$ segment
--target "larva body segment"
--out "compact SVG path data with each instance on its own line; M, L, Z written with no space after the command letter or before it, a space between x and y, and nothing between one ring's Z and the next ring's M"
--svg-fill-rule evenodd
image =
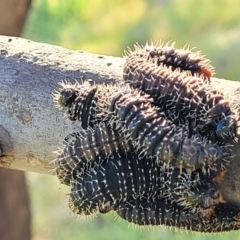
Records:
M214 67L210 64L210 60L204 57L199 51L193 52L188 48L184 48L180 49L174 48L174 44L168 45L161 44L157 46L153 44L149 45L148 43L144 46L137 44L134 45L134 50L129 49L125 54L125 59L126 57L129 61L133 61L138 58L138 66L143 62L149 62L153 63L158 66L163 65L169 67L173 71L177 70L182 72L183 71L189 71L193 75L197 74L203 77L205 82L210 82L210 78L214 73Z
M191 211L199 212L203 209L212 207L219 203L217 200L219 196L217 188L210 178L202 179L197 178L195 174L188 173L184 171L181 174L178 169L167 166L163 164L159 164L151 158L145 158L139 161L137 154L133 153L127 153L125 158L111 158L89 167L83 172L79 172L71 182L71 191L69 205L73 212L80 215L89 215L100 212L105 213L109 211L118 209L118 206L133 199L138 199L139 197L146 196L150 199L160 198L159 201L169 201L173 203L177 203L182 206L188 206Z
M231 158L231 151L227 143L234 142L236 135L237 121L233 112L223 94L211 88L210 81L213 71L208 60L198 53L193 53L187 49L176 49L172 46L161 46L157 47L146 45L145 47L137 46L134 51L128 51L124 68L124 78L129 84L121 84L114 86L102 86L98 87L89 82L71 84L62 82L60 91L54 95L54 99L58 106L64 109L68 118L72 121L79 121L83 130L66 136L63 149L55 161L57 174L61 182L71 186L69 206L74 213L82 215L91 215L97 213L105 213L113 210L122 218L130 222L140 225L168 225L201 232L214 232L234 230L240 228L240 213L239 209L226 202L218 189L218 185L221 184L225 171L215 171L224 168Z
M201 136L193 135L190 139L187 126L180 127L173 124L152 104L152 99L147 95L132 89L128 86L121 85L109 86L98 86L96 93L92 99L92 104L88 107L94 112L94 116L88 116L88 119L101 119L110 124L112 128L120 132L126 138L132 141L135 148L142 150L143 155L154 156L159 160L179 167L194 168L206 164L213 164L220 165L228 162L231 154L228 146L219 146L208 141L203 140ZM75 99L72 105L81 107L81 103L84 99L81 94L82 91L87 98L87 91L90 95L94 86L89 86L84 83L73 86L79 97ZM72 108L75 114L80 111L67 106L66 111L72 116ZM79 119L77 113L75 118Z
M124 148L115 155L113 150L106 156L97 157L96 155L100 155L101 146L97 154L91 155L95 157L94 162L91 156L83 153L84 149L89 152L89 146L85 146L86 142L80 141L85 137L83 133L70 135L65 139L65 145L63 153L60 158L60 163L57 162L58 169L69 171L68 181L71 187L69 206L74 213L81 215L90 215L98 213L104 213L114 210L123 218L128 221L141 225L167 225L181 227L198 231L206 231L200 224L198 229L191 224L202 223L205 217L200 214L207 209L214 209L209 218L215 215L215 210L219 205L219 191L213 181L214 176L204 177L199 168L198 171L189 172L172 167L163 163L157 163L156 159L152 158L148 158L138 159L138 154L133 151L128 151ZM94 131L99 134L99 128L91 131L86 133L88 139L92 139L95 135ZM119 154L123 157L114 157ZM221 226L219 222L217 226Z
M131 223L137 224L141 226L156 225L161 225L176 226L184 228L190 227L189 224L190 220L194 217L194 213L190 207L184 207L168 199L162 198L158 196L155 198L143 196L143 197L132 198L125 202L120 203L115 210L120 217L126 220ZM195 214L195 218L197 219L197 214Z
M75 179L71 182L72 188L70 196L70 207L76 214L91 214L97 212L104 212L112 210L115 204L121 201L126 201L129 197L141 194L154 194L158 188L164 188L160 185L156 185L161 183L157 181L159 168L157 168L154 162L149 160L143 161L138 161L136 154L129 153L124 158L118 159L120 158L109 159L86 171L82 174L77 175ZM158 184L151 185L153 182Z
M84 171L88 165L92 165L97 164L107 158L122 157L128 152L133 152L134 150L131 141L124 138L116 131L109 126L101 124L93 129L89 128L86 130L84 130L70 134L65 138L62 151L55 160L55 164L57 169L57 174L60 182L68 185L70 184L70 180L74 178L78 172Z
M214 214L211 214L210 219L205 219L201 213L197 211L192 211L191 207L182 206L165 198L159 197L154 198L150 197L140 197L140 196L134 199L129 199L128 201L120 203L116 209L115 209L118 215L129 222L139 225L147 226L148 225L164 225L178 227L187 230L202 232L211 232L209 233L217 232L230 231L240 229L239 220L239 208L234 207L229 204L219 204L214 210Z
M72 84L65 82L60 83L60 87L59 91L54 94L53 97L57 107L66 109L66 115L70 120L74 122L78 120L81 124L82 128L87 129L89 126L93 128L97 124L102 120L103 116L99 116L102 114L99 112L93 112L97 109L94 106L94 99L97 89L94 85L93 87L90 82L85 82L82 86L82 88L78 88L79 84L78 83ZM101 117L99 119L97 117Z
M214 164L218 165L225 164L228 162L231 155L231 152L228 146L219 146L208 141L203 141L201 137L197 135L194 135L190 138L188 138L188 131L186 127L181 128L168 121L163 114L159 113L156 108L152 107L148 99L143 95L131 92L125 93L116 97L118 98L113 98L110 110L116 118L120 120L127 132L126 135L129 134L130 138L134 140L136 148L142 149L143 154L147 154L149 156L155 156L160 161L162 161L178 167L190 168L199 167L203 164ZM117 120L113 119L115 123Z
M62 183L72 186L69 205L74 213L88 215L99 212L103 213L112 210L116 204L126 201L130 198L144 195L149 196L161 196L167 199L171 199L182 205L190 205L194 208L208 208L213 206L211 199L215 199L218 193L217 189L210 176L196 172L189 172L172 167L163 163L158 163L154 157L139 159L139 154L133 147L131 143L125 139L121 139L121 134L107 125L101 124L98 128L85 130L68 135L65 139L62 152L55 161L57 169L58 177ZM209 184L207 189L214 189L211 191L206 190L205 184Z
M126 62L124 66L123 79L130 84L130 86L150 95L154 100L154 105L160 108L166 115L166 117L174 123L178 125L187 123L189 126L190 135L197 132L215 142L224 144L235 140L236 136L237 123L234 114L231 109L227 100L224 98L223 94L215 90L208 84L204 81L203 77L197 75L193 75L188 72L182 72L181 65L183 61L179 61L179 67L174 71L168 66L174 64L174 61L169 60L169 65L162 61L163 64L156 64L155 62L161 59L161 53L158 53L158 49L151 46L144 46L146 47L136 49L136 51L130 52L126 59ZM228 123L224 132L224 138L217 130L219 122L224 121L226 118ZM172 49L173 55L179 50ZM192 60L190 56L189 61Z
M177 126L173 124L153 106L149 97L135 91L128 87L116 86L116 88L111 86L109 91L107 85L96 89L93 96L92 86L86 87L78 84L71 90L77 90L74 94L79 94L73 101L64 106L69 114L76 120L85 121L87 129L70 135L65 139L64 149L56 161L58 176L62 182L71 186L69 205L72 211L77 214L91 215L98 212L103 213L113 210L126 220L141 225L159 225L163 224L198 231L209 232L230 230L240 228L236 217L240 213L235 209L224 215L221 209L228 209L219 199L219 192L213 181L213 176L202 173L198 175L199 170L191 172L172 167L178 165L179 161L176 157L181 158L192 166L199 167L199 161L221 164L229 159L231 153L227 146L220 146L203 141L198 135L188 139L188 130ZM140 146L145 146L151 152L156 150L162 142L164 144L158 149L162 151L160 162L156 161L157 154L151 155L143 155L139 154ZM84 118L78 117L85 98L89 99L86 109L91 109ZM84 97L79 93L78 88L84 89ZM99 121L103 123L99 127L95 126ZM163 164L163 161L173 164ZM92 125L95 129L88 128ZM88 98L88 92L92 97ZM144 140L139 144L140 139ZM220 130L224 126L219 126ZM192 152L192 147L196 150Z

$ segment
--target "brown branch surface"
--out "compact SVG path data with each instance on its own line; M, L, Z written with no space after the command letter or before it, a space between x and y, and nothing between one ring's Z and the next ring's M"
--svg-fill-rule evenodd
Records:
M121 81L122 75L122 69L124 62L124 58L106 56L79 51L74 51L42 43L33 42L25 39L19 38L0 36L0 142L4 151L4 156L0 158L0 165L8 168L45 173L49 173L53 167L50 163L55 157L53 153L61 144L64 137L75 129L79 127L77 124L72 125L67 119L63 119L63 113L56 109L52 99L52 94L62 80L74 81L81 78L85 79L92 78L97 84ZM230 166L225 179L221 187L226 200L233 201L240 205L240 142L232 149L235 156ZM229 96L229 99L233 104L240 103L240 82L236 82L223 79L213 78L212 85Z

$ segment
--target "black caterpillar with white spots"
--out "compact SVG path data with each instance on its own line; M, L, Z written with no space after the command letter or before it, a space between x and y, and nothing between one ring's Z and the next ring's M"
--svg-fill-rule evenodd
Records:
M70 84L62 82L60 85L61 86L60 91L55 93L54 96L54 100L56 104L57 107L64 108L66 109L66 114L69 119L74 122L74 121L79 120L83 129L87 129L89 126L93 128L96 124L100 122L103 117L102 115L101 117L101 112L92 112L93 107L95 110L93 103L94 105L93 99L95 96L97 89L96 87L92 87L90 91L85 92L85 88L80 89L76 90L79 85L78 83L72 84ZM90 81L89 80L86 84L87 87L89 91L91 85ZM97 119L99 115L100 119L97 120ZM75 100L78 99L78 101Z
M181 51L170 47L156 47L147 45L143 47L138 46L133 52L129 51L127 55L124 67L123 79L132 87L150 95L154 100L154 105L164 112L169 120L178 125L187 123L189 127L190 136L197 132L203 136L215 142L223 144L236 141L237 127L237 122L236 117L233 112L223 94L213 89L204 79L201 74L208 78L211 76L211 67L204 63L207 60L203 60L203 63L189 51L181 55Z
M88 107L89 111L85 113L85 118L91 119L94 124L101 119L112 126L116 130L132 142L135 148L142 150L142 156L146 155L156 157L158 161L162 161L178 167L191 168L199 167L206 164L211 164L220 166L228 163L231 157L231 152L228 146L219 146L203 140L201 136L195 135L189 138L188 130L185 126L179 127L167 120L164 114L160 113L152 104L152 100L146 95L138 92L127 86L119 85L98 86L96 91L96 86L92 86L87 83L70 85L69 84L62 84L61 90L55 97L56 102L61 102L68 116L69 114L73 120L81 119L83 106L88 96L88 92L91 97L91 101L88 101ZM70 101L65 100L66 92L68 93ZM93 88L96 95L92 96Z
M62 151L63 153L59 159L58 166L63 166L63 169L71 170L71 177L69 182L71 189L69 204L70 208L75 214L84 215L91 215L99 213L106 213L113 210L122 218L130 222L140 225L163 225L175 226L186 229L205 232L226 231L238 228L236 217L238 213L236 209L227 214L219 209L222 204L217 187L212 180L213 177L203 179L201 175L201 170L195 171L190 173L183 170L181 174L179 169L163 164L157 164L157 161L152 158L144 158L140 160L134 152L129 152L122 151L116 155L126 156L123 158L110 156L102 158L104 156L96 158L83 156L82 153L86 143L82 141L81 133L78 134L74 133L65 138L65 147ZM203 214L205 210L208 211L209 207L214 212L209 219ZM94 136L94 130L91 130L92 136ZM75 152L74 156L70 155L72 152ZM212 228L212 223L217 225ZM69 146L72 146L71 150L69 150ZM73 160L74 164L70 164Z
M165 194L165 196L170 195L170 191L176 200L182 198L182 204L193 204L195 200L191 199L190 194L196 197L204 192L198 193L197 189L199 186L199 171L189 175L184 169L181 174L179 169L167 166L161 163L157 163L155 158L145 158L141 160L138 159L138 154L133 147L130 141L123 140L119 134L108 126L103 124L95 128L69 134L64 141L64 147L55 161L57 169L57 175L61 182L67 185L71 185L74 193L72 196L76 196L76 189L78 189L77 197L83 201L83 193L79 198L79 194L84 187L88 185L87 190L92 192L93 200L88 200L87 210L92 208L96 211L96 204L100 204L99 200L94 198L98 195L102 198L106 197L105 189L109 194L113 193L107 188L110 187L104 183L111 181L110 188L115 189L117 196L113 197L111 203L102 203L102 205L112 206L114 201L119 200L124 201L130 196L135 196L143 194L152 195L161 189L161 195ZM207 202L207 197L203 200L198 196L198 200L203 203L197 203L194 205L212 205ZM212 196L214 198L214 193L211 194L205 191L207 196ZM205 181L209 181L209 177L205 177ZM97 192L93 189L97 187ZM190 196L188 200L186 196Z
M97 87L90 83L78 84L62 83L60 91L55 94L54 99L58 106L64 109L68 118L73 121L80 120L83 130L69 135L65 138L64 147L55 161L59 179L63 183L71 186L69 206L74 213L82 215L91 215L95 213L104 213L114 210L121 218L139 225L168 225L196 231L207 232L227 231L240 228L240 210L225 202L218 188L219 181L214 180L218 174L215 168L222 169L231 158L231 151L226 143L234 142L237 127L235 117L222 94L210 88L210 79L213 73L213 69L205 58L188 50L178 50L171 47L150 47L143 48L138 46L135 52L128 52L127 61L131 62L131 70L125 68L125 77L130 78L132 82L124 78L138 91L122 85ZM158 76L160 69L164 69L163 76L177 82L176 86L172 83L159 81ZM165 95L159 97L159 82ZM178 99L170 94L171 91L178 94ZM144 80L150 73L152 81ZM147 66L143 72L137 66ZM211 139L214 143L204 140L204 138ZM161 97L167 104L166 108ZM186 95L187 99L180 99ZM195 102L200 99L201 104ZM188 83L191 88L186 88ZM185 169L191 167L191 171ZM161 104L157 102L160 98ZM147 92L150 96L143 93Z
M115 210L120 217L132 223L137 224L141 226L154 225L164 225L177 227L193 231L204 232L219 232L236 230L240 229L239 220L239 208L227 203L228 204L218 204L214 209L214 213L210 217L206 219L200 212L196 213L190 207L182 206L176 202L171 201L162 197L160 195L155 198L151 197L141 197L133 198L127 201L120 203Z
M174 47L174 43L169 43L165 45L162 43L157 46L153 44L148 44L148 43L144 46L137 44L134 45L134 50L132 51L129 47L129 50L125 52L125 57L131 62L131 66L135 65L133 69L140 65L144 62L148 62L153 63L158 66L162 66L163 65L169 67L172 72L176 70L181 71L189 71L193 75L197 74L203 78L204 82L210 83L210 79L214 73L214 67L210 63L210 61L199 52L201 51L193 52L188 48L178 49Z
M84 171L88 165L91 166L99 163L105 159L110 159L116 157L124 157L127 152L134 152L134 150L131 141L124 138L115 130L109 126L104 124L101 124L93 129L91 128L70 134L66 137L63 143L63 150L58 152L58 156L55 162L58 177L61 183L68 185L70 184L70 180L75 178L78 173Z
M132 199L137 199L141 196L147 196L152 199L160 197L163 199L177 203L182 206L187 206L190 211L197 213L202 208L207 208L215 206L214 200L218 204L219 193L214 183L209 179L199 181L197 173L188 173L184 171L181 174L178 169L167 166L163 164L159 165L153 159L145 158L140 161L135 153L127 153L124 158L107 158L100 163L85 166L84 171L79 171L74 178L70 181L71 185L71 191L69 205L73 212L80 215L89 215L97 213L105 213L109 211L118 209L121 204Z
M205 180L195 177L201 175L196 172L188 173L184 171L181 174L178 169L163 164L159 164L151 158L146 158L139 160L137 156L133 153L126 153L124 158L106 158L97 163L91 162L79 162L78 166L82 166L82 170L79 169L70 182L71 186L71 190L69 202L70 209L76 214L83 215L90 215L100 213L106 213L113 210L122 218L130 222L140 225L165 225L174 226L197 231L219 231L237 228L237 223L234 219L238 212L235 211L228 215L227 220L222 216L226 213L214 210L222 205L219 199L219 193L211 178ZM208 219L201 213L209 208L213 208L214 214ZM216 221L216 216L222 217L221 221L216 222L216 226L214 229L209 226ZM76 137L74 145L80 147L79 142Z

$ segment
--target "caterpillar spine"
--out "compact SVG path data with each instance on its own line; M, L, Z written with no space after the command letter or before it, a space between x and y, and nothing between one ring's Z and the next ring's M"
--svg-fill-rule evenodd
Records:
M192 168L199 167L206 164L215 165L225 165L231 160L231 151L228 145L219 146L203 139L198 135L194 135L188 139L189 133L186 126L179 127L169 121L162 112L161 114L152 103L152 99L147 95L138 92L127 86L119 85L112 86L99 86L92 100L92 105L88 107L93 109L94 115L88 116L89 119L99 119L104 116L102 120L110 124L112 128L120 132L123 136L131 141L136 149L140 149L149 156L157 157L157 159L181 168ZM87 84L83 83L74 86L73 91L77 92L78 98L74 99L74 105L81 107L81 103L84 99L81 92L86 96L92 92L92 87ZM78 119L78 111L70 105L66 107L66 113L75 114L74 118ZM95 113L100 112L100 117ZM108 95L104 94L108 91Z
M92 166L95 164L97 164L107 158L122 157L128 152L134 152L134 150L131 141L123 137L116 131L109 126L102 123L93 129L91 128L70 134L64 139L62 151L58 155L54 162L55 162L58 177L62 183L69 185L72 178L75 177L78 172L82 172L86 169L88 165Z
M237 140L236 136L237 130L237 119L236 115L225 98L222 93L215 90L207 83L201 75L196 75L200 69L207 69L208 65L201 67L197 65L202 62L196 57L190 57L191 53L182 54L186 57L177 56L180 50L172 48L156 47L145 45L147 46L135 48L135 51L130 51L127 55L124 67L123 79L133 87L150 95L154 100L154 105L160 108L172 122L178 125L185 124L189 125L190 136L196 132L215 142L223 144L233 142ZM223 121L224 135L219 127L222 120ZM185 70L190 70L192 65L196 66L196 72ZM162 56L168 55L169 50L172 57L167 56L162 58ZM160 64L156 64L156 61L160 61ZM207 71L203 70L203 75ZM170 60L165 60L170 58Z
M161 197L154 199L150 197L139 197L135 199L130 199L127 201L119 204L115 210L119 216L129 222L143 226L152 225L159 225L163 224L168 226L172 226L199 232L206 232L213 233L217 232L230 231L239 229L239 209L235 207L230 204L220 204L214 209L214 214L210 214L210 218L206 219L204 213L197 213L193 211L190 207L182 206L174 202L168 201Z
M134 50L129 49L125 52L124 57L129 61L134 61L136 65L135 66L139 65L144 62L149 62L153 63L158 66L163 65L169 67L173 71L177 70L182 72L183 71L189 71L193 75L197 74L203 77L203 80L208 83L210 83L210 78L215 74L214 67L210 64L210 60L208 59L198 51L193 52L193 48L191 49L186 46L181 49L174 48L175 42L169 42L166 44L162 43L155 45L152 43L146 43L145 45L135 44L134 46Z

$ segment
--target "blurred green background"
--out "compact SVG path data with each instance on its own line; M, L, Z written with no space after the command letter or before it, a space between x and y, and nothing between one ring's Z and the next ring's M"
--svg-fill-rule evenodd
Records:
M200 51L208 57L216 68L216 77L238 80L240 73L239 63L240 49L240 17L239 10L240 4L238 0L203 0L199 1L193 0L96 0L34 0L25 29L24 37L34 40L54 44L73 49L79 49L107 55L122 56L124 50L136 42L143 43L150 39L156 42L161 39L166 42L170 40L176 41L176 47L183 47L186 43ZM54 239L63 240L96 239L100 240L135 239L174 239L178 240L203 239L236 239L240 236L240 232L224 233L212 236L181 231L162 227L144 228L133 226L111 214L103 215L90 219L82 220L72 215L67 205L67 193L69 189L60 184L55 177L31 173L28 176L32 204L33 222L33 240L50 240Z

